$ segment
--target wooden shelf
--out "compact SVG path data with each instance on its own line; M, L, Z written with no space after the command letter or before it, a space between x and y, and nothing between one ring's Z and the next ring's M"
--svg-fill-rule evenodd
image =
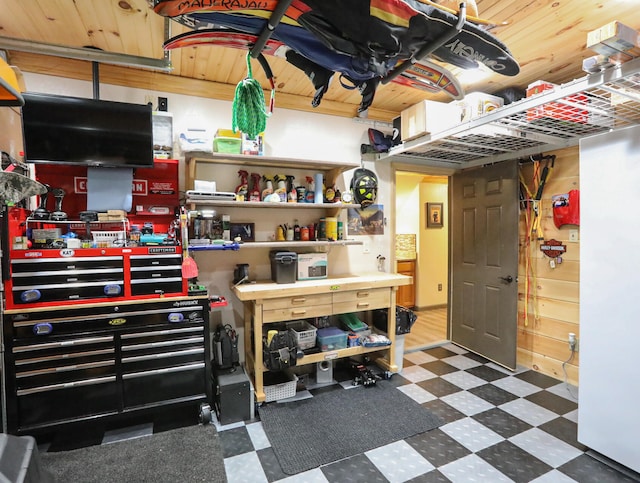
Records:
M316 209L331 210L341 210L351 208L357 209L362 206L358 204L346 203L301 203L267 202L244 202L236 201L192 199L187 197L186 203L190 205L193 210L197 206L229 207L247 209L262 209L266 208L273 209L287 209L310 210Z
M356 347L352 347L331 351L327 351L310 354L306 354L301 358L296 361L298 365L314 364L323 361L355 356L368 353L380 351L388 351L391 346L366 347L358 346Z
M232 250L258 248L297 248L341 246L354 245L362 245L364 242L357 240L340 240L336 241L273 241L233 243L224 245L189 245L189 252L217 250Z
M267 166L281 168L297 168L312 169L322 171L326 171L334 169L348 169L360 167L360 163L345 163L344 161L299 159L293 158L262 156L236 154L196 152L184 152L185 159L195 160L200 163L234 164L244 166Z

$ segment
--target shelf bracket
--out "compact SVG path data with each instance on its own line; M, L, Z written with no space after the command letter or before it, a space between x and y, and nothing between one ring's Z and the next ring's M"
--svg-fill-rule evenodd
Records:
M458 16L457 23L431 42L425 45L415 54L411 57L392 69L381 81L382 84L387 84L410 67L442 46L458 34L462 29L466 20L466 3L462 2L460 5L460 10Z
M255 43L250 50L250 54L252 58L258 58L258 57L277 26L292 2L292 0L280 0L277 4L270 17Z

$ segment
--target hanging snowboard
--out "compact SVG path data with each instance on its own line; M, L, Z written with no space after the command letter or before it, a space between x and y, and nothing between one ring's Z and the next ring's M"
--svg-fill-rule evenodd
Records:
M309 73L320 73L321 82L313 82L316 89L314 105L318 104L322 94L326 91L331 72L340 72L343 86L359 89L364 99L358 111L363 112L371 104L378 83L399 64L425 60L413 58L426 46L433 46L432 57L464 69L478 67L480 62L495 72L510 76L518 74L519 66L505 45L485 28L468 21L463 22L459 32L442 45L440 39L458 25L458 16L450 10L424 0L354 0L347 2L332 0L293 0L278 24L268 26L272 39L285 45L308 62L302 66L291 59L287 59L313 78ZM258 35L263 32L278 2L274 0L265 0L261 2L245 2L240 6L235 2L187 2L180 0L155 0L154 11L194 29L226 27L247 34ZM426 74L419 68L410 69L399 80L413 87L429 89L435 84L453 97L462 96L462 91L449 75L440 76L429 66L426 76L429 80L424 86L417 80Z
M451 72L442 66L426 61L422 61L415 64L394 79L394 83L434 93L443 92L456 100L464 98L464 92L462 86ZM244 33L235 28L215 28L203 29L182 33L164 42L164 50L172 50L180 48L210 45L215 46L249 50L257 39L257 35ZM282 42L273 38L268 40L261 54L284 57L291 63L288 47ZM335 54L336 60L352 62L345 56Z

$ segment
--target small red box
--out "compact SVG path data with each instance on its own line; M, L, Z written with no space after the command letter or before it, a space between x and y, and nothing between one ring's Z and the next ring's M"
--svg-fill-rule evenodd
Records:
M527 121L533 121L539 119L548 118L584 124L588 123L589 117L589 112L585 110L559 102L550 102L527 110ZM527 98L534 96L548 90L554 89L556 85L543 81L536 81L528 86L526 93ZM574 94L566 97L566 100L574 104L587 104L588 100L587 96L580 94Z

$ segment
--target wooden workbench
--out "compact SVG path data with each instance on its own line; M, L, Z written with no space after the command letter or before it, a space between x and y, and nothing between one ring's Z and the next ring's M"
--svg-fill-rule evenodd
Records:
M245 359L247 371L253 379L256 399L259 403L264 401L263 373L265 369L263 363L263 326L273 323L354 312L362 312L377 309L388 309L388 337L391 341L391 345L382 347L350 347L333 351L305 355L297 361L297 365L314 364L318 362L369 353L378 355L376 362L388 371L397 372L398 368L394 361L396 293L398 286L412 284L412 278L402 275L378 272L370 274L338 276L325 279L303 281L287 284L279 284L269 281L240 285L233 288L235 294L244 304L245 344Z

